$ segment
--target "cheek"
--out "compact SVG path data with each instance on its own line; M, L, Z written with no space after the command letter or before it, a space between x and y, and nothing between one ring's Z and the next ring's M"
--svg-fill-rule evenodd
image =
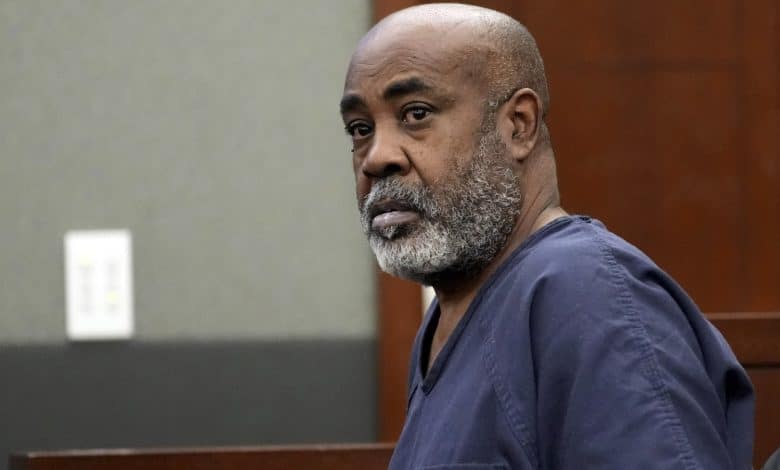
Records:
M371 183L370 179L360 173L356 173L355 177L356 187L355 189L356 193L356 197L359 209L362 205L362 200L368 195L371 189Z
M365 175L361 171L362 160L360 159L353 153L352 163L353 165L353 174L355 179L356 191L357 196L360 197L361 191L362 191L361 186L365 186L367 184Z
M474 146L461 134L449 133L444 135L438 145L430 145L420 151L415 165L423 182L428 185L445 184L458 176L467 165L474 153Z

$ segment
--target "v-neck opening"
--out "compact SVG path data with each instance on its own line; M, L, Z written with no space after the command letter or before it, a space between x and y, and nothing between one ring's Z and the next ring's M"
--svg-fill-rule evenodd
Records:
M549 223L532 234L510 255L482 285L468 307L465 313L435 358L432 364L428 364L434 335L441 315L438 299L434 300L422 333L419 355L416 366L417 372L423 393L427 395L434 387L458 341L485 294L506 269L513 264L515 258L542 237L562 225L567 225L574 220L591 221L586 217L569 215L558 218Z
M437 327L441 313L438 302L436 299L436 304L427 324L423 336L423 341L418 366L422 379L421 390L427 395L432 389L440 376L447 361L470 319L472 316L474 301L468 308L465 314L459 321L442 348L435 357L432 364L428 364L434 334Z

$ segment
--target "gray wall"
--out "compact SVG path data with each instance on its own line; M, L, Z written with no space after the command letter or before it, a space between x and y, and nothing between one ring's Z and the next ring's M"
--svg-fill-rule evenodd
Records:
M373 295L370 282L371 262L355 215L350 156L337 111L348 55L369 24L368 0L328 2L312 1L60 1L0 0L0 296L0 342L60 341L64 336L62 237L67 229L128 227L134 235L138 338L145 339L194 338L365 337L373 335Z
M0 396L0 452L11 448L175 444L283 441L371 440L374 432L374 317L373 264L357 222L348 147L337 112L344 71L353 46L370 24L369 1L230 1L140 0L64 1L0 0L0 379L4 382ZM129 342L95 345L68 344L65 335L62 236L69 229L127 228L133 232L136 338ZM187 396L180 414L192 417L163 427L151 417L177 404L175 400L136 399L140 389L150 397ZM84 391L101 387L101 380L114 380L112 413L106 413L99 396ZM210 380L209 367L241 371L227 374L204 390L192 384ZM192 427L212 406L222 426ZM298 434L284 416L298 418L302 408L311 421ZM305 405L305 396L282 391L314 389L322 396ZM138 439L145 427L156 427L155 439ZM94 433L123 422L127 432ZM81 416L68 405L81 399ZM334 432L332 420L348 427ZM232 399L229 413L219 403ZM232 393L243 387L258 393ZM157 361L176 366L154 367Z

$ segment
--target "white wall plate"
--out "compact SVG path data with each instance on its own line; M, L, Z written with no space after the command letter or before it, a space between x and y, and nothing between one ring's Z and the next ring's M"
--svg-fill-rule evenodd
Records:
M92 231L69 231L65 236L66 321L67 337L72 340L94 340L127 339L132 338L134 326L133 313L132 251L130 231L125 230L96 230Z

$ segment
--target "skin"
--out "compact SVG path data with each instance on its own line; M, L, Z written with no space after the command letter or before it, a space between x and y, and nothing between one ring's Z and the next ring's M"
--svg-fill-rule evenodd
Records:
M475 151L490 90L489 77L462 65L473 58L475 44L492 48L484 33L486 25L479 17L454 5L437 8L434 14L422 7L404 11L385 20L374 28L359 44L348 69L342 103L342 118L353 141L353 165L358 203L362 203L376 181L391 176L400 177L406 182L427 185L434 190L459 177L453 169L465 167ZM452 278L433 286L439 301L440 317L432 342L428 364L432 364L481 286L520 244L534 232L550 222L567 214L559 205L553 152L548 140L541 138L543 109L542 101L532 89L524 88L518 90L497 109L494 131L498 132L507 149L505 157L520 180L523 201L521 210L508 241L493 260L478 274ZM413 224L418 216L413 213L398 218Z

